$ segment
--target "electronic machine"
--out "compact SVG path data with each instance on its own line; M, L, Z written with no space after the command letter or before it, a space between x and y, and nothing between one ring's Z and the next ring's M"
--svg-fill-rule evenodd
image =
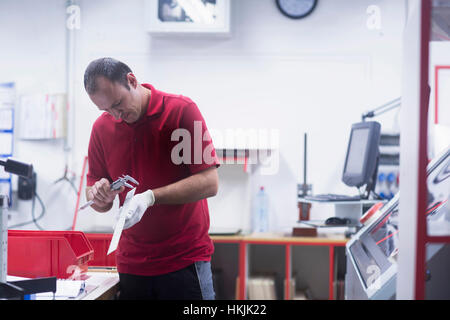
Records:
M346 245L346 253L347 261L346 266L345 299L396 299L396 284L399 231L398 218L400 194L398 193L392 199L376 212L352 238ZM428 198L427 207L427 231L429 235L438 236L448 236L450 232L450 206L449 202L450 192L450 146L427 165L427 177ZM448 285L442 286L442 282L449 283L446 279L450 278L448 270L450 263L450 246L442 244L428 244L426 253L427 268L433 263L438 266L428 275L430 280L434 279L436 286L440 286L446 290L444 299L450 299Z

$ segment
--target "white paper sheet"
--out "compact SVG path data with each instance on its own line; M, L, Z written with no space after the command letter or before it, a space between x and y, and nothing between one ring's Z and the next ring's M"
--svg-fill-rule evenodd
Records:
M136 188L134 188L128 192L126 196L126 198L123 205L120 209L119 216L119 218L116 224L113 235L107 254L108 255L116 250L119 242L125 221L126 215L127 210L131 199L134 195Z
M85 280L70 280L58 279L56 284L57 290L56 288L55 299L66 299L75 298L79 296L80 294L84 292L85 288ZM36 293L36 300L43 299L53 298L53 292L44 292L42 293Z

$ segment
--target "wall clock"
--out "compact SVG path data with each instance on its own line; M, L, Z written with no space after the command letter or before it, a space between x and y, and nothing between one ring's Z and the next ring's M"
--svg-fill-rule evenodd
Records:
M276 3L280 11L286 16L293 19L298 19L303 18L307 16L312 13L315 8L317 4L318 0L276 0Z

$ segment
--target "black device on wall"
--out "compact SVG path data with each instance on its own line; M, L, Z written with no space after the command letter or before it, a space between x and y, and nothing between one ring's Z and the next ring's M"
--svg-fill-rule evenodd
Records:
M11 173L19 176L28 177L30 178L33 172L33 165L31 164L16 160L12 158L9 158L5 160L0 160L0 166L4 167L5 172Z
M374 190L377 177L377 173L379 157L379 145L381 126L378 122L373 121L371 122L362 122L353 124L348 145L344 168L342 177L342 181L349 186L362 187L360 186L366 185L366 191L363 198L368 198L370 192Z
M18 184L18 195L19 199L24 200L31 200L35 194L36 190L36 174L37 173L33 172L31 178L20 176L19 175Z

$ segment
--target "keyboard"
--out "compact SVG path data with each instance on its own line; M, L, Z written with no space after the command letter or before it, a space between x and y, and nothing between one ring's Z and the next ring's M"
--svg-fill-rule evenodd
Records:
M361 196L358 195L354 196L335 194L318 194L316 195L305 196L304 198L305 200L324 201L357 201L361 200Z

